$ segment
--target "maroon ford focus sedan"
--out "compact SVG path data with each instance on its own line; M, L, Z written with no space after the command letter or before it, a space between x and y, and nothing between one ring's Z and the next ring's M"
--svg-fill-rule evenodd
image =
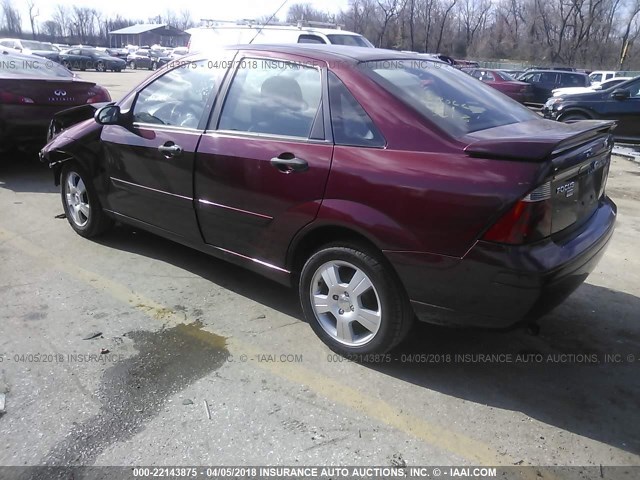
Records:
M535 319L557 305L585 280L603 254L615 228L616 206L605 194L612 145L610 121L587 121L565 124L545 120L510 99L452 67L407 54L379 49L342 47L253 45L234 47L167 65L117 103L100 108L94 116L59 133L41 152L41 159L53 168L70 226L86 238L103 232L117 220L236 263L298 289L304 314L315 332L334 350L344 354L384 352L403 340L414 318L439 323L501 327Z

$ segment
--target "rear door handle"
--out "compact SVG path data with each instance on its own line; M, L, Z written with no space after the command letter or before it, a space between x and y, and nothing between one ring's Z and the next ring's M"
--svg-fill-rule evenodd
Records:
M159 151L167 158L171 158L180 155L183 151L182 147L170 141L158 147L158 151Z
M295 172L303 172L309 169L308 164L306 160L296 157L290 153L284 153L277 157L273 157L270 161L271 165L283 173L289 174Z

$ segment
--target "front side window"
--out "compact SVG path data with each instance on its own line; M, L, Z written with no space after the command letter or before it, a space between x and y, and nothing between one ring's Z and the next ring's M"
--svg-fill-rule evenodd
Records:
M320 71L316 68L280 61L244 59L241 63L231 84L220 118L219 129L307 138L310 136L314 120L318 115L322 92Z
M224 75L225 70L214 68L212 62L202 61L187 63L166 73L147 86L139 93L134 105L133 114L134 122L175 126L189 128L197 128L210 95L216 93Z
M421 59L364 62L361 66L361 70L393 95L414 109L420 114L450 134L456 136L500 126L539 118L536 114L492 88L474 80L470 79L468 75L450 66L434 62L427 62Z

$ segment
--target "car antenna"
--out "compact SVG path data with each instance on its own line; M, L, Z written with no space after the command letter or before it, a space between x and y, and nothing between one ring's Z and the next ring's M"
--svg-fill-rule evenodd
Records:
M250 45L255 40L262 30L265 27L270 23L277 14L284 6L288 1L289 0L284 0L283 2L278 8L264 24L260 26L260 27L254 36L249 42Z

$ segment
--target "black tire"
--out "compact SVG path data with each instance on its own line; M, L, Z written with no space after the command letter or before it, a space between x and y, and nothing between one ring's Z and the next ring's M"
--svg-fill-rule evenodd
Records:
M134 61L130 61L129 64L129 68L133 70L137 69L136 68L136 63Z
M151 70L157 70L158 66L157 62L153 62L151 65Z
M65 59L62 63L63 66L69 70L72 70L71 64L67 61Z
M88 238L96 236L108 230L113 224L113 220L104 212L100 203L94 186L90 177L80 165L72 161L68 161L63 164L60 181L61 187L61 198L65 214L70 225L76 233L84 237ZM77 175L82 181L85 188L85 194L80 196L90 207L88 216L82 215L87 221L84 223L76 221L67 200L67 193L69 193L69 177L73 178ZM80 182L74 182L76 186Z
M99 72L104 72L105 70L105 66L103 62L98 62L96 65L96 71Z
M570 112L563 115L559 118L559 121L564 122L573 121L586 120L590 118L586 115L582 113L578 112Z
M327 346L337 353L348 356L385 353L397 345L405 338L411 327L415 316L403 286L392 267L382 258L382 254L369 247L349 242L340 242L324 246L310 256L302 269L299 282L299 293L301 304L305 317L314 331ZM378 330L366 343L358 345L349 345L340 341L323 327L311 304L312 284L320 268L333 261L342 262L355 266L367 276L373 286L375 303L379 302L380 320ZM365 335L371 334L362 325L358 325ZM336 314L332 313L323 318L336 319ZM350 327L351 332L354 333L354 327ZM344 313L344 309L338 311Z

